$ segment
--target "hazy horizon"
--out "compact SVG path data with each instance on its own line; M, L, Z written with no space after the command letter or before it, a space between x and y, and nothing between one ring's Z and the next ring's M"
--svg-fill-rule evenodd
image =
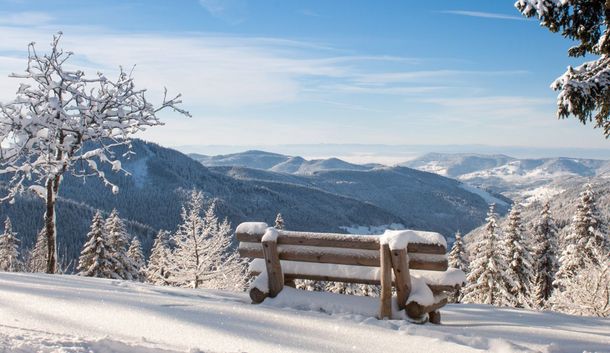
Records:
M376 163L388 165L392 165L408 161L428 153L467 153L488 155L495 154L501 154L517 158L548 158L559 157L593 159L610 160L610 149L598 148L552 147L545 148L518 146L466 145L394 145L372 144L279 144L277 145L189 145L167 146L185 153L194 153L212 156L239 153L251 150L256 150L293 156L298 156L308 159L324 159L333 157L357 164Z

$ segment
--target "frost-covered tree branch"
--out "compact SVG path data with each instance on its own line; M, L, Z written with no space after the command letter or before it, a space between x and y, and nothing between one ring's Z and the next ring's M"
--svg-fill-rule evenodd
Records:
M596 128L602 128L606 139L610 136L610 34L609 26L610 20L610 1L606 0L518 0L515 4L516 8L526 17L537 17L541 25L553 32L560 32L565 37L578 42L568 50L569 56L576 57L584 56L588 54L599 56L597 60L589 61L575 68L569 67L566 72L552 83L551 88L559 92L557 103L557 114L559 118L565 118L572 115L579 119L583 124L593 121Z
M181 96L169 97L166 90L162 103L156 107L147 100L144 89L137 89L132 76L121 68L117 78L113 80L98 72L94 77L86 77L84 72L79 70L69 70L64 67L73 54L60 48L61 32L53 37L50 52L44 55L37 53L34 42L28 45L28 62L25 73L10 75L24 81L18 88L16 100L0 105L0 174L11 174L8 194L0 197L2 201L11 200L28 186L46 201L45 227L48 238L48 272L55 272L56 245L55 218L54 206L63 174L69 172L77 176L98 176L114 193L118 192L118 187L108 180L100 167L106 163L114 171L122 171L121 164L113 151L116 146L127 146L130 152L130 136L151 126L163 125L156 114L166 108L188 116L187 111L179 107Z

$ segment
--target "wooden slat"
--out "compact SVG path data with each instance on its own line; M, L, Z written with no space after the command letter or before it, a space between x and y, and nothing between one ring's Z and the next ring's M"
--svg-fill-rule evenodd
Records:
M279 246L279 258L282 260L350 265L380 267L378 251L363 250L296 246L284 245L286 246ZM413 254L409 256L409 269L444 271L448 268L447 258L443 256L428 254ZM241 257L258 258L264 258L260 244L241 242L239 246L239 253Z
M279 294L283 288L284 282L284 278L280 262L277 243L274 240L270 241L262 241L262 249L265 260L268 278L269 290L269 296L273 298Z
M394 274L397 297L397 302L399 310L405 309L406 303L411 291L411 280L409 270L407 249L401 249L399 250L390 250L392 267Z
M380 312L379 319L383 319L387 318L391 319L392 307L391 303L392 295L392 265L389 244L382 244L380 247L380 259L381 281L380 304Z
M324 233L299 232L279 230L278 245L299 245L325 247L344 248L368 250L378 250L379 246L379 236L359 235ZM410 243L408 246L408 252L413 253L442 254L446 254L446 247L436 244ZM236 238L241 242L246 242L257 243L261 242L262 234L236 233Z
M291 280L299 279L304 280L325 281L338 282L375 285L379 285L381 284L379 280L361 279L357 278L334 276L328 276L308 274L300 274L290 273L284 272L285 282ZM447 292L455 291L455 287L447 285L440 285L428 284L428 286L435 295ZM261 273L253 271L249 273L252 276L256 276ZM393 286L395 283L393 280Z

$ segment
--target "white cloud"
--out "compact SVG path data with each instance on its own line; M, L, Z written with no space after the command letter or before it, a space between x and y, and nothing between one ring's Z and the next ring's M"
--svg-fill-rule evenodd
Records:
M184 95L184 102L195 110L199 107L220 107L233 109L252 105L299 101L312 92L331 93L335 90L350 93L369 93L395 95L404 95L428 92L437 88L428 86L416 87L386 87L385 83L393 82L392 74L388 77L366 73L368 63L384 62L405 66L420 63L420 59L389 56L338 55L330 48L314 43L272 38L256 38L190 33L167 35L152 33L118 33L99 28L85 27L65 27L61 46L76 53L73 63L92 75L99 71L110 75L116 72L120 65L127 67L135 65L136 84L149 89L158 96L165 85L172 92L181 91ZM19 27L13 26L0 26L0 36L6 40L0 41L0 56L5 52L11 52L12 66L0 66L0 78L15 70L15 52L22 53L22 65L16 69L20 71L25 67L27 42L36 41L38 51L46 51L53 33L58 30L49 26ZM4 80L0 87L0 100L10 99L16 90L10 85L17 85L11 80ZM361 84L374 82L375 88ZM423 75L416 73L407 73L406 75Z
M41 12L0 12L0 25L23 26L32 26L43 25L51 22L55 18L49 14Z
M511 20L528 21L528 19L524 17L520 16L516 16L494 13L474 11L454 10L447 10L445 11L440 11L443 13L457 15L470 17L485 18L492 19Z

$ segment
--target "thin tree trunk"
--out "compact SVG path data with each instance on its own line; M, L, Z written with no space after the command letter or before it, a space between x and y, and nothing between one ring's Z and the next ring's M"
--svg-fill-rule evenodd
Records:
M55 202L54 179L47 179L46 187L47 191L46 200L46 210L44 218L47 238L47 243L48 247L47 252L47 267L46 272L51 274L56 272L56 250L55 217Z

